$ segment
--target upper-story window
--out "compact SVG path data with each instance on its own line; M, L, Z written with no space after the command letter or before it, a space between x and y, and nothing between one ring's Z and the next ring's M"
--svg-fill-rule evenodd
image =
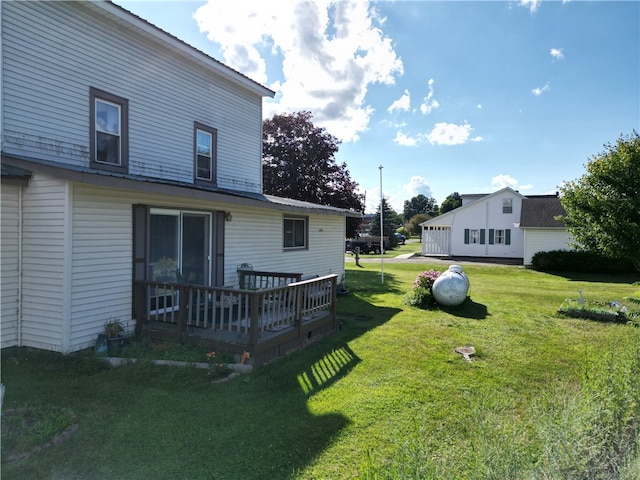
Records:
M100 169L118 172L127 172L128 168L128 100L97 89L90 88L90 114L91 136L90 142L91 154L91 167Z
M504 200L503 198L503 204L502 208L503 214L510 214L512 213L513 205L512 206L513 199L509 198L505 198Z
M216 160L217 138L217 130L199 123L195 121L194 126L194 178L196 182L212 183L216 184Z

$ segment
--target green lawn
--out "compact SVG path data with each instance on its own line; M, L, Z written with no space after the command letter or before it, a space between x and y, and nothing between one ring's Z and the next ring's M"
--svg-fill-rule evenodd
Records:
M363 263L361 267L347 264L346 285L350 293L338 299L343 329L280 361L225 383L209 383L206 372L189 368L159 367L145 363L113 369L89 357L5 352L2 359L2 382L7 386L3 410L48 407L72 411L79 430L63 444L38 451L23 460L8 462L4 428L2 479L350 479L448 479L611 478L632 480L640 470L640 452L636 449L640 432L640 329L625 325L565 318L555 312L565 298L577 298L579 288L587 300L619 301L638 292L631 284L638 276L557 276L506 266L464 266L471 283L470 301L455 309L418 310L405 306L401 300L420 271L444 266L421 264L385 264L385 284L380 283L379 265ZM468 343L476 347L476 358L470 364L452 350Z
M404 245L397 245L394 249L385 250L384 258L393 258L399 255L413 253L420 253L422 245L418 238L413 238L408 240ZM380 254L371 253L369 254L361 254L361 258L365 259L370 258L380 258ZM351 252L346 252L345 255L348 257L353 258L356 256Z

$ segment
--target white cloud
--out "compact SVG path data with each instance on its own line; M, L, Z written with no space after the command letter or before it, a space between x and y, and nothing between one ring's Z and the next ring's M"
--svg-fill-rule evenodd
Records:
M408 111L410 108L410 94L408 90L405 90L402 96L391 104L387 110L390 114L397 110Z
M564 55L563 50L562 48L558 49L559 48L551 48L550 50L550 54L554 60L560 60L564 59Z
M541 0L520 0L519 3L520 6L523 6L529 9L531 13L535 13L539 7L540 3L541 5Z
M530 184L519 185L519 190L522 191L530 190L534 188L534 186Z
M403 190L406 191L410 198L412 198L420 194L421 194L429 198L433 197L432 191L426 179L420 176L412 176L407 184L403 185Z
M539 96L548 91L551 89L550 84L550 82L548 82L542 87L537 87L533 89L532 88L532 93L537 96Z
M402 146L415 146L419 143L419 139L414 138L406 135L400 131L398 131L393 141L398 144Z
M482 109L482 105L481 104L477 104L479 105L476 105L476 109L480 110Z
M420 107L421 112L425 115L429 115L432 111L440 106L439 102L433 98L434 89L433 88L434 80L430 79L428 82L428 87L429 91L427 95L424 99Z
M492 177L492 189L495 191L508 187L509 187L515 190L518 185L518 181L514 178L509 175L502 174Z
M273 9L273 3L262 0L243 0L235 3L224 0L208 0L206 4L197 9L194 16L201 31L207 33L209 39L221 45L225 63L261 83L266 84L276 91L276 99L265 101L264 116L269 117L276 113L308 110L312 112L314 123L345 142L357 140L359 133L367 129L373 108L364 102L369 86L374 83L393 84L396 76L402 75L404 66L393 48L392 41L381 30L384 20L379 17L369 1L299 0L288 2L286 8ZM282 72L282 78L274 78L270 72L276 62L275 70Z
M473 128L467 123L460 125L442 122L436 124L432 130L426 137L429 142L434 145L458 145L463 144L470 140L473 141L482 141L482 137L475 137L470 139L470 135L473 130Z

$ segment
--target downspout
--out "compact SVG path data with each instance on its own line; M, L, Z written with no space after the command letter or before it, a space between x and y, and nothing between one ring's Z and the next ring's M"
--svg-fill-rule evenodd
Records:
M17 299L17 346L22 348L22 313L23 315L22 306L23 266L23 187L21 185L18 189L18 249L17 268L18 272Z
M62 315L61 350L63 354L68 354L71 350L71 285L72 253L72 244L73 236L72 232L74 195L73 183L67 181L65 185L64 227L64 241L62 281Z

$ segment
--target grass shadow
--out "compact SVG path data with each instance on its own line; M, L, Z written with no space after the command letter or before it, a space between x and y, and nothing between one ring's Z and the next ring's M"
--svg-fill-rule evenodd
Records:
M469 297L460 305L451 307L443 306L437 307L441 310L454 316L479 320L486 319L490 315L486 305L475 302Z
M297 380L304 394L309 397L330 386L344 377L360 362L360 358L356 355L346 343L334 347L331 351L327 352L297 374Z
M315 414L309 410L308 400L347 376L362 361L349 346L350 341L387 322L400 311L396 308L378 307L368 301L368 295L399 289L394 275L385 275L385 284L381 286L375 272L364 272L363 277L349 285L350 293L338 298L339 330L310 344L306 348L229 382L209 384L206 370L175 367L159 367L147 362L110 369L91 356L85 358L19 349L13 357L3 355L2 378L7 387L5 407L46 403L74 410L80 429L63 445L31 456L29 461L3 466L3 479L74 478L240 478L247 479L288 478L312 464L349 424L351 420L339 413Z

